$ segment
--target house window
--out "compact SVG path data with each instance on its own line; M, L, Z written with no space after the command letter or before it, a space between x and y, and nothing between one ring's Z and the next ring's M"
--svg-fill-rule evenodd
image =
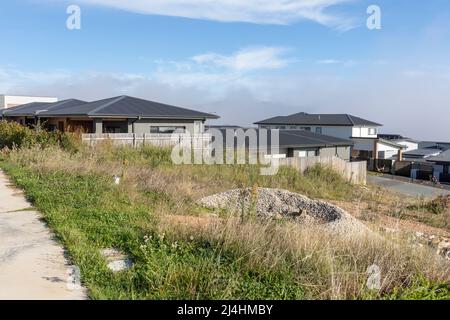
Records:
M295 126L290 126L289 128L292 130L296 130L298 128Z
M186 127L182 126L151 126L150 129L150 133L155 134L171 134L177 131L177 133L185 133L186 129Z
M375 128L369 128L368 132L370 136L371 135L377 135L377 129Z
M104 130L105 133L123 133L122 130L123 129L119 126L106 126Z
M316 127L315 132L318 134L322 134L322 127Z
M301 127L301 130L308 131L310 132L311 131L311 127Z

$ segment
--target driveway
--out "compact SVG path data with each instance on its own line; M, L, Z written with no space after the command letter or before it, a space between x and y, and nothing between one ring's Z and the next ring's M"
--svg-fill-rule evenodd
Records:
M79 286L76 281L68 281L77 278L70 275L77 269L69 265L64 256L64 249L53 239L53 235L42 221L39 213L34 211L21 192L12 187L2 171L0 169L0 299L46 300L87 299L86 290Z
M369 183L376 184L393 191L396 192L415 197L433 198L442 195L450 195L450 190L431 187L418 184L405 182L388 178L376 176L368 176L367 179Z

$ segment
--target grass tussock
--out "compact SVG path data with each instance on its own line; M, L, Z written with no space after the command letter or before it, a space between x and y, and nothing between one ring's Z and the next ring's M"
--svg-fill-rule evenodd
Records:
M375 197L369 191L350 185L328 168L315 167L302 176L290 168L281 168L277 175L267 177L259 175L259 168L255 166L173 166L170 161L170 150L148 147L136 149L115 147L107 143L96 148L81 147L78 152L68 152L56 146L18 148L3 151L0 156L0 165L26 193L67 248L69 256L81 268L83 283L89 288L91 298L102 299L383 299L427 299L450 298L450 266L429 250L412 246L403 239L386 239L380 236L353 237L328 233L319 227L306 227L283 221L258 221L254 219L241 220L225 215L220 217L212 216L194 203L200 197L234 188L259 186L288 189L315 198L348 200ZM118 248L133 258L134 266L128 270L113 274L106 266L106 261L100 254L100 248ZM381 290L369 290L366 285L368 277L367 270L373 264L381 269ZM121 177L121 185L115 185L112 178L115 174Z
M427 211L436 215L443 214L450 206L450 198L447 196L441 195L431 200L425 201L423 200L419 203L408 207L408 209L413 210L418 210L422 209L427 210Z

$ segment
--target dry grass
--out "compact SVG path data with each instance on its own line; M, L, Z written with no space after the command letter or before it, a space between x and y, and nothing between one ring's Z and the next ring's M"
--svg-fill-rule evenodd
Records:
M230 218L222 219L216 218L176 217L169 215L161 218L160 232L166 234L174 241L188 241L193 238L220 246L222 250L231 251L245 262L250 269L258 270L262 268L276 272L287 268L292 271L296 283L307 288L306 299L350 299L361 298L368 294L366 284L368 278L367 269L374 264L381 269L381 289L377 294L387 294L395 288L406 287L421 275L438 282L450 282L450 265L429 249L408 244L406 239L396 238L389 239L373 234L363 236L331 234L328 229L320 226L303 226L289 222L279 223L272 221L263 222L247 221L242 223L240 219Z
M212 269L222 255L234 257L232 262L250 274L288 274L290 284L303 288L305 299L350 299L375 298L392 294L397 289L406 289L414 285L416 280L422 277L434 283L450 283L450 265L427 248L416 247L400 236L388 239L379 235L353 236L332 234L319 226L303 226L287 221L257 221L253 219L244 221L230 217L212 217L203 209L196 206L194 201L200 197L233 188L255 185L288 189L321 199L342 199L363 202L374 211L383 210L387 207L396 212L403 203L383 190L354 187L334 177L324 177L320 172L308 177L297 176L293 171L283 171L276 177L260 178L258 169L249 166L235 167L193 166L175 167L169 164L162 151L141 151L125 148L116 148L106 144L96 149L86 148L77 153L70 154L58 148L11 150L2 156L8 163L31 170L43 176L48 173L60 172L69 175L93 175L105 178L117 175L123 178L117 192L127 198L130 204L148 206L158 219L147 220L143 218L134 222L139 229L150 232L155 226L158 234L166 234L170 243L197 243L199 248L211 248L214 259L207 263ZM367 268L376 264L381 270L382 288L378 293L366 289ZM218 277L228 277L221 274L204 275L204 270L191 269L192 279L201 278L204 283L201 288L215 285ZM192 297L202 296L191 287ZM97 203L101 211L103 203ZM173 275L170 281L177 281ZM115 201L112 196L108 201ZM155 158L152 152L158 153Z

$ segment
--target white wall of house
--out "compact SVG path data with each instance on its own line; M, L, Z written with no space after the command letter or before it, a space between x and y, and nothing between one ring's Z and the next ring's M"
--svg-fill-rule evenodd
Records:
M400 149L394 146L392 146L388 144L386 144L380 141L378 141L377 145L378 155L378 159L389 159L397 157Z
M407 152L408 151L417 150L419 145L418 143L406 140L396 140L395 143L405 146L407 148L403 151Z
M0 109L11 108L16 106L30 103L35 102L44 102L53 103L58 101L58 99L57 98L49 97L40 97L20 96L0 95Z
M352 137L355 138L377 138L378 136L378 128L376 127L369 127L359 126L356 126L352 127Z

